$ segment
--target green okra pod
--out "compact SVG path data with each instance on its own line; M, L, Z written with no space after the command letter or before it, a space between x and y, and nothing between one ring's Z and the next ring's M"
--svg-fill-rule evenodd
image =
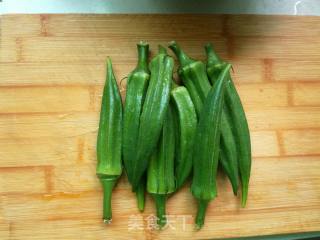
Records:
M246 117L240 98L232 81L228 81L226 85L226 95L225 100L227 105L230 106L233 126L233 130L235 137L236 143L238 147L238 163L240 172L241 186L242 192L241 201L242 207L245 207L247 201L248 193L249 182L251 170L251 149L250 134L248 124Z
M177 57L179 61L180 65L178 71L179 76L188 90L195 107L198 117L201 111L202 106L211 87L210 83L207 76L205 64L201 61L194 60L184 53L184 52L176 42L172 41L169 45L169 47L174 53Z
M150 77L150 72L148 66L149 45L146 43L141 41L137 46L138 54L138 62L136 68L129 74L127 84L125 105L123 117L123 137L122 152L125 169L128 176L131 176L133 173L134 162L136 161L137 153L137 142L139 131L140 121L140 117L142 110L143 103L145 98ZM145 183L144 177L139 183L136 193L137 195L138 207L140 211L144 211Z
M179 86L174 88L171 92L172 101L174 106L173 110L176 121L175 131L176 133L176 156L175 169L176 183L177 189L181 187L185 183L186 179L190 176L192 169L192 154L190 154L191 150L193 147L194 139L197 123L197 118L195 108L192 101L188 91L185 87Z
M180 47L177 43L171 42L169 47L173 50L177 57L180 63L179 74L184 84L190 93L192 99L194 103L198 116L202 109L202 105L206 98L208 93L211 88L211 85L208 79L206 68L204 63L191 59ZM222 121L221 134L222 136L221 147L225 157L222 166L229 178L232 184L233 191L235 195L237 194L238 184L238 176L237 167L231 164L237 164L236 151L236 144L233 138L228 113L226 108L223 108L222 117ZM215 76L216 81L218 74L222 71L219 71ZM227 166L228 163L228 169L224 168ZM237 171L231 171L235 169Z
M167 112L166 117L163 124L162 133L158 145L152 156L148 167L147 176L147 191L152 195L155 200L157 212L158 224L162 228L166 223L166 200L168 195L176 190L175 184L174 165L175 144L174 121L173 117L172 108L170 104Z
M220 152L220 156L219 160L221 164L223 170L228 177L231 183L234 195L237 195L238 187L239 183L238 182L239 177L238 164L237 147L236 142L234 136L232 132L231 124L232 124L231 120L231 116L226 106L224 104L221 120L221 133Z
M107 60L107 73L106 82L104 87L101 107L99 129L97 139L97 164L96 173L102 184L104 194L103 207L103 218L105 223L109 223L112 219L111 202L111 194L117 180L120 176L122 172L121 154L122 132L122 103L120 94L115 77L114 77L111 60L109 57Z
M224 93L227 76L231 65L227 65L223 70L218 79L210 90L206 99L199 117L199 121L196 132L194 149L193 154L193 169L194 167L193 179L191 187L192 194L198 201L198 212L196 218L196 224L197 228L201 228L204 223L206 209L210 201L216 197L217 193L216 179L218 162L220 147L220 138L221 118L224 99Z
M169 102L170 91L172 79L174 63L172 57L168 56L164 48L160 46L158 55L151 60L149 67L151 72L151 76L142 111L140 118L140 123L137 144L137 156L132 166L132 171L128 172L128 176L129 180L132 185L134 190L136 189L143 174L147 168L149 160L155 148L160 136L163 123L167 110Z
M242 193L242 198L241 202L243 207L246 205L251 168L251 149L250 134L248 125L244 110L239 96L229 73L227 82L226 86L225 103L230 112L232 129L236 143L237 147L238 157L238 162L240 174ZM205 47L207 55L208 60L207 67L207 72L211 79L215 78L227 63L221 60L215 52L211 44L207 44Z

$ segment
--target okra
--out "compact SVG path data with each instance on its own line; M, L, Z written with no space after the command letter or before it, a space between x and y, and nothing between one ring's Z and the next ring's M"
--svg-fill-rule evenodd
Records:
M123 139L122 152L125 169L128 176L131 176L133 173L133 167L136 160L136 156L137 142L139 131L140 121L140 117L142 110L143 103L145 98L150 77L150 72L148 66L149 45L144 42L140 42L137 46L138 56L138 62L136 68L129 74L127 84L125 105L123 117ZM144 211L145 183L145 179L141 179L138 187L136 192L139 211Z
M176 42L172 42L169 47L173 50L177 57L181 65L179 69L179 75L190 93L198 114L202 109L202 105L211 87L207 74L205 64L200 61L196 61L190 58L180 47ZM237 169L236 148L236 144L233 138L231 128L230 121L226 121L230 118L226 108L223 108L222 117L222 122L221 133L223 140L221 141L222 147L221 147L225 157L223 160L228 160L223 162L222 166L224 170L227 174L231 182L234 194L237 195L238 183L238 173ZM226 169L226 162L229 166Z
M228 74L231 65L227 65L223 70L219 77L210 90L205 101L199 117L199 121L196 132L194 149L193 154L193 179L191 187L192 194L198 201L198 210L196 218L196 225L199 230L204 225L205 213L209 202L216 197L217 193L216 179L220 145L220 137L221 119L224 97L225 84Z
M175 147L175 138L173 116L172 110L170 104L163 125L162 133L159 141L158 146L152 156L148 167L147 176L147 191L152 195L155 200L157 212L158 224L162 228L166 223L166 201L168 194L169 194L175 191L174 159Z
M237 195L239 182L238 184L239 175L238 164L237 147L236 142L234 136L232 132L231 123L231 116L225 104L224 103L223 110L221 120L221 133L220 152L220 156L219 160L222 168L225 173L228 177L230 181L234 195Z
M182 50L178 44L174 41L169 43L169 47L174 53L177 57L179 61L180 65L178 69L178 74L181 79L188 90L195 107L198 117L201 111L202 106L211 87L210 83L207 76L205 64L201 61L198 61L191 58L186 54Z
M232 131L232 122L230 109L225 104L223 108L221 127L221 137L222 135L221 143L220 160L221 166L223 170L228 177L231 183L234 195L237 195L238 187L239 183L238 182L239 177L238 162L238 153L237 146L234 135ZM219 56L215 54L210 54L210 57L207 58L207 72L210 80L212 84L216 81L223 68L225 65ZM208 51L205 52L208 54Z
M174 63L172 57L168 56L165 49L163 47L159 47L159 54L151 60L149 67L151 72L151 76L142 111L140 118L140 123L137 144L137 156L132 165L132 171L128 172L128 177L134 191L136 189L143 174L147 168L149 160L156 146L160 136L163 123L168 108Z
M226 86L225 103L231 114L232 129L237 146L238 158L238 162L240 174L242 193L242 197L241 202L243 208L246 205L251 168L251 149L250 136L249 129L245 113L242 105L241 100L237 92L231 77L229 72ZM207 70L208 74L212 80L215 77L227 63L221 60L214 51L211 44L207 44L205 47L208 59Z
M174 106L173 111L176 123L175 130L176 135L175 168L176 183L177 189L181 187L185 182L190 175L192 170L192 154L189 153L193 147L194 139L197 123L197 117L194 106L188 91L185 87L181 86L176 86L171 92L172 101Z
M107 71L106 82L104 87L101 107L99 129L97 139L97 164L96 173L102 185L104 194L103 201L103 218L105 223L110 223L112 219L111 200L112 191L116 183L122 172L121 154L122 132L122 103L120 94L115 77L113 72L111 59L107 58Z

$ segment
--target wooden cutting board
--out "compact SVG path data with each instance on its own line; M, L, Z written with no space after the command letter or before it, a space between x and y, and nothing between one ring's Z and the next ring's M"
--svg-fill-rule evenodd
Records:
M245 15L8 15L1 17L0 82L0 239L197 239L233 237L311 231L320 230L320 36L320 17L251 16ZM102 197L100 185L95 175L95 145L102 88L105 80L105 60L108 55L112 58L118 83L123 79L120 92L125 93L125 78L136 64L136 43L142 39L150 43L152 51L156 51L158 45L175 39L194 58L204 59L203 45L207 42L213 42L218 52L235 66L233 76L245 107L251 131L253 154L252 174L248 204L243 210L239 205L239 199L232 195L229 182L223 175L218 178L219 193L217 199L210 204L204 228L198 232L193 229L193 217L196 211L195 202L187 186L168 200L169 227L161 232L152 229L153 202L148 196L145 213L141 214L137 211L135 199L125 178L121 178L113 196L113 223L109 226L102 224Z

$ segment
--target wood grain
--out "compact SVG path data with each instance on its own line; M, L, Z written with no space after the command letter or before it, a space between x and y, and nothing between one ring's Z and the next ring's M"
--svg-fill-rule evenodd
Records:
M0 165L2 167L43 166L69 165L73 165L79 160L79 156L81 152L81 147L79 144L84 139L81 137L70 137L48 138L44 137L42 138L14 138L0 139L0 160L1 158Z
M264 83L262 84L241 84L237 85L238 92L241 98L244 103L246 109L260 107L260 105L270 107L270 106L279 107L288 106L288 90L286 84Z
M293 104L297 106L319 106L320 104L320 100L319 87L320 89L319 83L304 84L300 83L295 83L297 84L293 84L292 88Z
M320 97L320 52L319 17L232 15L5 15L0 17L1 24L0 59L0 239L144 239L205 239L312 231L320 230ZM149 41L153 55L159 43L164 44L173 39L178 41L193 58L204 59L203 45L209 41L213 42L217 51L234 65L233 76L247 115L251 132L253 161L248 206L240 209L239 199L233 196L230 184L225 176L218 175L218 198L210 204L204 228L200 231L195 231L193 225L196 203L189 190L189 184L169 199L167 209L172 226L160 232L150 228L147 220L155 210L151 197L147 195L146 210L142 214L138 212L134 195L125 176L121 178L115 190L112 203L114 215L112 225L106 226L101 222L102 198L101 186L95 175L96 156L95 147L102 91L105 78L105 58L110 55L113 60L115 73L123 98L125 93L125 78L136 64L136 54L135 43L142 39Z
M290 82L294 81L301 82L318 82L319 80L320 71L319 67L320 63L319 58L313 60L309 60L309 56L301 59L277 59L273 61L273 68L274 76L275 80L280 81L286 81Z
M49 63L51 64L43 63L4 63L0 64L0 72L1 80L0 86L30 86L28 85L37 86L48 86L87 85L104 84L104 69L105 65L103 60L102 62L89 64L77 63ZM119 76L125 76L126 70L128 70L134 66L134 64L124 64L120 66L114 65L115 71ZM19 74L15 73L19 72Z
M284 141L284 148L287 155L293 155L314 154L320 154L320 130L318 129L310 129L308 130L295 130L285 131L282 133L282 137Z
M0 90L0 98L6 99L6 102L0 103L0 113L21 113L25 112L29 113L36 112L69 112L86 111L90 110L90 92L89 88L79 87L66 86L54 87L36 87L32 86L28 87L18 87L15 86L11 87L5 87Z
M297 21L296 17L288 16L274 16L272 17L264 15L259 16L255 15L232 15L227 17L227 26L229 34L233 36L249 36L258 37L262 36L269 37L281 37L285 36L294 37L306 37L304 36L313 37L320 37L320 30L314 27L320 23L320 19L317 17L304 17L303 21Z

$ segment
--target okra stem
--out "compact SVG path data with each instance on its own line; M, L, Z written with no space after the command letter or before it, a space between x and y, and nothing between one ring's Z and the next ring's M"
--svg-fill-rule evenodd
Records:
M166 198L167 198L166 194L153 194L153 196L155 200L157 215L157 223L159 226L161 228L166 225Z
M209 201L203 200L198 200L198 209L195 222L196 224L196 226L197 230L201 229L204 224L204 223L206 212L207 206L208 208Z
M222 61L220 57L213 51L213 47L211 43L207 43L205 46L205 49L208 61L207 64L209 66L215 65L217 64L221 64Z
M149 72L148 67L148 61L149 49L149 45L146 43L142 41L139 42L141 43L137 44L138 54L138 59L137 68L139 68L145 70L147 72Z
M171 41L168 46L175 54L178 58L179 62L181 66L182 67L183 67L196 61L192 59L186 54L185 53L175 41Z
M102 182L103 194L103 219L104 223L109 224L111 223L112 219L111 200L112 195L112 191L116 183L117 179L118 178L100 178L101 184Z

